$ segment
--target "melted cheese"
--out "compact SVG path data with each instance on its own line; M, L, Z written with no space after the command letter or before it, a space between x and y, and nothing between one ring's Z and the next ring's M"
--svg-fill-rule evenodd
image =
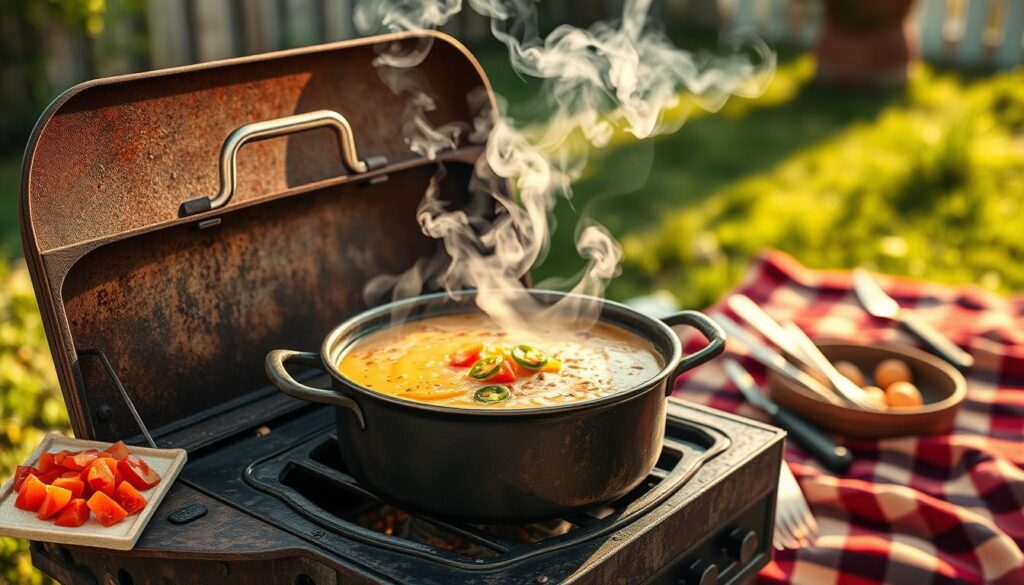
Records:
M398 325L371 334L356 341L341 357L339 369L346 378L372 390L410 400L457 407L480 408L526 408L587 400L630 389L650 380L663 368L660 359L651 344L632 332L606 323L599 323L586 331L558 330L542 333L500 331L488 317L480 312L430 318ZM500 346L510 347L522 343L528 344L561 361L560 371L534 373L503 385L510 389L511 397L501 402L484 404L473 399L477 389L493 384L468 377L469 368L449 365L449 355L480 342L493 353Z

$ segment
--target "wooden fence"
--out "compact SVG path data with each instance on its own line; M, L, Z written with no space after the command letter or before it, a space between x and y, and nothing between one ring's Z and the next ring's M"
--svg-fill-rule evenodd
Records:
M0 109L31 119L43 100L84 79L211 60L349 38L357 34L351 18L355 0L106 0L106 20L101 34L89 36L60 22L35 23L38 30L27 36L16 15L0 9L0 29L8 46L39 47L29 60L9 57L0 73ZM927 60L971 67L1007 68L1023 63L1024 0L918 0L913 18L919 30L923 55ZM811 46L816 41L822 15L822 0L654 0L654 17L670 28L681 24L718 28L736 26L754 27L769 40ZM624 0L540 0L542 23L586 23L618 14ZM471 45L489 36L487 20L467 8L443 29ZM44 62L27 76L25 61ZM0 119L0 133L9 125Z
M357 34L352 22L353 0L147 0L143 13L148 50L142 61L145 66L158 68L350 38ZM970 66L1009 67L1023 62L1022 37L1024 33L1024 0L918 0L914 18L918 26L923 54L926 60ZM669 24L696 20L706 26L751 26L773 41L811 46L817 38L822 11L821 0L665 0L660 8ZM558 22L568 20L585 21L616 14L622 0L600 0L584 2L543 1L539 4L547 20ZM81 51L55 30L48 39L57 58L68 62L52 66L52 84L65 87L79 80L85 68L74 62ZM444 29L471 44L488 36L488 23L468 8ZM102 64L100 74L124 73L140 65L140 61L114 55ZM131 24L113 22L109 34L116 36Z
M988 67L1005 68L1024 63L1024 0L918 0L914 10L913 19L917 26L924 58L930 61L972 67ZM720 0L722 18L731 24L754 27L769 39L796 43L809 46L816 40L820 24L822 8L820 1L798 0Z

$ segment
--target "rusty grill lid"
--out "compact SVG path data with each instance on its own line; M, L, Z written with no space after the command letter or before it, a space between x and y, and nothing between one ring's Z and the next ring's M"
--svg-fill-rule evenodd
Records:
M456 200L464 195L480 147L466 146L428 161L410 150L402 135L407 96L396 96L373 68L379 42L418 43L428 34L436 41L416 74L428 81L437 107L428 115L432 124L473 122L466 96L483 87L494 102L484 73L466 49L442 33L417 33L359 40L83 83L62 95L44 112L28 144L23 172L21 221L24 247L62 389L76 436L104 440L139 436L139 428L113 377L118 379L159 444L194 447L298 405L269 387L261 366L267 350L278 347L317 348L323 335L341 320L363 309L362 286L375 275L402 271L437 248L416 225L415 210L440 161L446 165L444 193Z

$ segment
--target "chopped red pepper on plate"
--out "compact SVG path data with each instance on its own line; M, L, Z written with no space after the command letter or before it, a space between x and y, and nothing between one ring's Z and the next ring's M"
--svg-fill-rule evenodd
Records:
M77 477L59 477L53 481L51 485L61 487L69 490L72 494L72 498L81 498L85 489L85 485L83 481Z
M38 511L46 496L46 485L34 475L28 475L22 485L15 503L16 507L23 510L33 512Z
M119 440L103 451L102 453L109 457L119 461L124 459L131 454L124 442Z
M90 513L86 500L82 498L74 498L65 507L55 521L56 526L69 527L80 527L88 520Z
M58 464L56 462L55 454L51 453L43 453L40 457L36 465L37 468L44 474L59 468Z
M14 482L13 486L15 491L20 491L22 485L25 479L30 475L39 476L40 472L32 466L17 466L14 477Z
M47 485L45 488L45 494L44 499L38 511L38 518L42 520L47 520L57 515L72 499L72 492L68 489L54 485Z
M61 465L68 470L79 471L86 469L91 462L101 455L97 449L86 449L64 458Z
M113 495L117 485L113 470L110 469L106 459L96 459L90 466L87 476L88 485L93 491L106 493L108 495Z
M137 489L142 490L150 489L160 482L160 476L156 471L152 470L146 462L140 458L133 455L130 455L123 460L118 462L118 469L124 480Z
M17 508L36 513L41 520L54 519L57 526L78 527L86 523L92 513L103 526L110 526L144 509L148 502L147 498L139 492L152 488L162 479L142 458L132 454L127 445L119 441L103 450L91 449L42 454L34 466L20 466L16 469L13 484L18 495L15 502Z
M129 514L134 514L140 511L146 506L147 502L146 498L127 481L123 481L118 485L115 496L115 499L122 508Z
M110 526L121 521L127 516L127 512L114 500L109 496L102 492L97 492L90 497L87 504L92 513L103 526Z

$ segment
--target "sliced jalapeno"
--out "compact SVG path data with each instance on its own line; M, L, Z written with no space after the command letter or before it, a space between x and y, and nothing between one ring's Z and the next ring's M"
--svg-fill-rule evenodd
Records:
M525 344L521 344L514 347L511 353L512 357L518 365L528 370L533 371L539 370L547 363L548 359L547 355L542 351Z
M493 385L491 386L486 386L476 391L474 396L477 402L486 403L496 403L508 399L510 396L510 391L506 386Z
M469 376L475 379L484 380L497 373L502 364L502 358L499 356L491 356L479 360L475 362L469 372Z

